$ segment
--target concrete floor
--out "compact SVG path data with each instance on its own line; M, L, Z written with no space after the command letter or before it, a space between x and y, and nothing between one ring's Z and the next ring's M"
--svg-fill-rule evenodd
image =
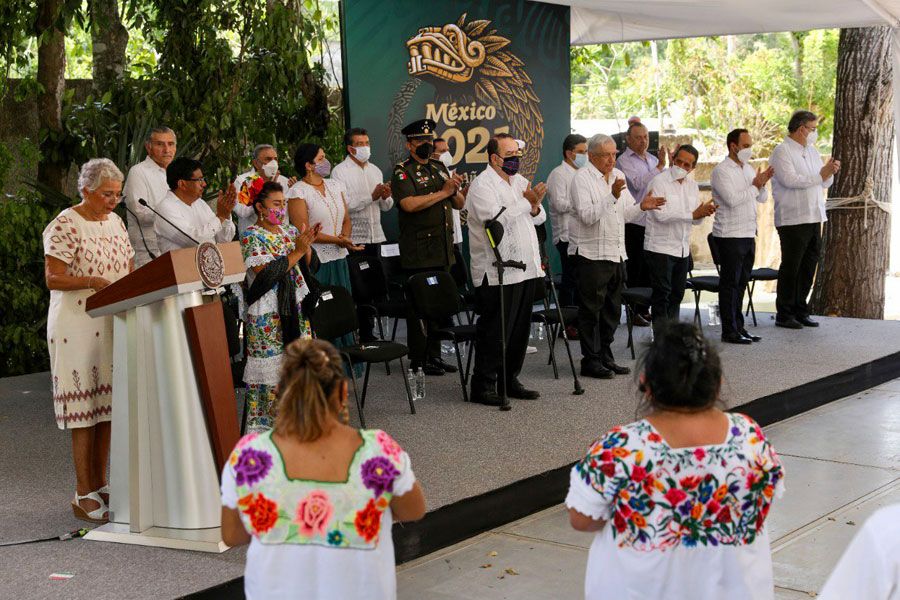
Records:
M774 595L777 600L790 600L814 597L859 527L874 510L900 499L900 379L856 395L851 396L766 428L767 435L783 459L786 471L786 493L773 507L769 520L776 587ZM426 598L433 600L566 599L583 597L583 578L591 536L569 528L565 508L560 505L399 567L398 572L398 599L407 600Z

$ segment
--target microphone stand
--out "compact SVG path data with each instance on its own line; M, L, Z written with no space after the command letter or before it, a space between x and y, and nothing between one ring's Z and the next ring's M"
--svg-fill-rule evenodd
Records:
M160 213L146 202L142 197L138 201L139 204L150 210L180 233L186 237L190 240L195 244L199 246L200 242L193 237L188 234L182 229L176 225L167 218Z
M572 371L574 384L573 395L580 395L584 394L584 390L580 383L575 367L569 342L568 334L566 331L566 323L553 278L553 275L548 258L546 268L545 266L546 278L549 283L552 299L556 307L561 330L563 334L564 343Z
M502 385L497 385L501 401L499 409L503 411L508 411L512 408L508 400L506 387L507 371L506 356L507 346L504 293L504 273L506 268L512 268L526 270L526 265L520 261L504 261L500 253L498 246L503 236L503 225L497 220L507 207L503 207L496 215L485 223L485 230L487 238L492 249L496 260L493 264L498 270L500 306L501 340L501 365Z

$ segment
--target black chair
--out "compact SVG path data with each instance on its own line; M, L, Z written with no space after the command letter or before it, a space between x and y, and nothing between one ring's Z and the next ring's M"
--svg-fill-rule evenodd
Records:
M379 317L387 317L394 320L390 340L394 342L399 319L405 318L407 313L407 305L405 300L396 293L392 298L381 259L377 257L358 255L349 255L348 262L350 279L353 298L358 308L374 313L380 336L383 340L387 339Z
M555 344L561 330L559 312L555 307L551 308L550 298L548 294L549 283L545 276L535 287L535 292L532 304L540 304L542 308L533 311L531 317L531 323L544 323L550 356L548 362L552 365L555 379L559 379L558 367L555 356ZM562 317L565 322L565 326L577 324L577 307L561 307Z
M423 320L441 323L452 322L452 318L463 310L454 278L447 271L434 271L415 274L407 282L408 296L416 314ZM469 402L467 385L468 386L476 328L474 324L452 325L427 331L428 339L436 338L442 341L447 340L453 343L456 356L464 401ZM464 371L459 347L460 343L466 343L468 347L467 365Z
M408 354L408 348L401 344L389 341L376 341L360 345L358 343L338 349L344 360L352 380L357 408L362 426L366 426L363 410L369 378L372 363L388 362L397 359L400 364L400 369L412 415L416 412L404 365L403 357ZM310 324L316 338L328 340L333 340L352 333L355 343L358 339L358 323L357 310L350 292L341 286L323 286L320 297L310 318ZM366 367L361 397L358 391L354 363L365 363Z
M753 302L753 293L755 289L755 285L757 281L776 281L778 278L778 270L766 267L753 269L747 285L748 305L745 315L752 314L753 325L757 326L757 319Z
M455 262L450 268L450 272L457 286L461 299L462 310L466 315L469 324L473 323L475 311L475 292L471 280L469 267L461 251L458 246L454 245L454 250Z
M622 290L622 301L626 311L626 323L628 334L627 347L630 348L632 359L636 357L635 352L633 336L634 319L637 306L649 306L652 293L652 288L646 287L639 287L629 288L627 287Z
M695 308L694 321L702 332L702 320L700 314L700 297L702 292L719 293L720 279L718 276L700 276L694 277L692 274L694 263L692 256L690 256L688 269L689 273L686 283L686 289L690 289L693 293L695 301ZM712 252L717 255L718 249Z

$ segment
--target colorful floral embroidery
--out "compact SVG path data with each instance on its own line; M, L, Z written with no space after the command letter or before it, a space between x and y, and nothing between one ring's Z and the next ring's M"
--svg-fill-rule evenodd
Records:
M257 450L251 447L243 449L234 467L236 484L239 486L251 486L265 478L272 466L272 458L270 454L266 452Z
M263 543L313 544L344 548L372 549L378 542L383 514L389 509L396 481L402 474L398 467L407 463L401 447L386 434L380 431L361 430L362 444L351 462L347 482L323 482L288 478L279 450L272 441L270 432L242 438L228 461L234 475L242 518L247 529Z
M334 509L327 494L319 489L311 492L297 504L295 523L299 526L298 530L301 535L307 536L322 535L326 533L327 526L333 515Z
M390 460L383 456L379 456L368 460L362 466L361 472L363 484L368 488L375 492L376 497L381 496L384 492L392 492L394 479L399 475L399 471L394 467Z
M757 424L744 415L730 415L733 424L726 444L688 449L671 449L646 420L616 428L592 446L585 458L575 466L583 481L611 502L611 524L619 545L645 551L675 547L737 545L752 543L763 526L777 485L783 476L783 471L776 455Z

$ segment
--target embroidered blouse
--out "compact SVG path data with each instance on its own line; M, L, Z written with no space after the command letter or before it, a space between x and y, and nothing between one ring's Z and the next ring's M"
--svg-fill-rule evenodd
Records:
M783 469L779 459L758 425L747 416L729 413L730 428L723 444L686 448L671 448L646 419L613 429L590 447L587 455L572 468L566 505L585 515L609 522L597 535L590 551L586 580L586 598L600 598L603 589L640 590L640 595L627 597L682 597L676 590L691 590L691 598L771 598L773 587L770 547L764 526L773 498L783 492Z

